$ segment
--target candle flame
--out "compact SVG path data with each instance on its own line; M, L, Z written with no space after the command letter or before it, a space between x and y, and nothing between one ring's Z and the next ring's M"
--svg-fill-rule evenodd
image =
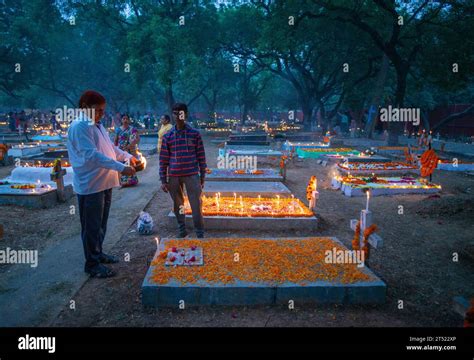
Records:
M147 161L145 157L141 152L137 151L137 155L140 157L138 158L143 164L143 169L146 169Z

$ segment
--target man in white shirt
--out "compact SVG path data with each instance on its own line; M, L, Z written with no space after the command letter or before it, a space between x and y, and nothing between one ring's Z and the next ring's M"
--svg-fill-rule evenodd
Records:
M112 195L112 188L120 186L117 172L129 176L134 174L136 170L132 167L136 164L136 158L114 146L106 129L99 123L105 112L106 100L102 95L94 91L87 91L80 97L79 108L86 110L71 123L68 132L67 148L70 162L74 171L73 182L73 187L78 197L79 210L81 223L81 234L86 262L84 271L92 277L104 278L114 276L115 272L102 264L118 263L118 258L102 253L102 246L105 236ZM133 166L127 166L120 161L128 161Z

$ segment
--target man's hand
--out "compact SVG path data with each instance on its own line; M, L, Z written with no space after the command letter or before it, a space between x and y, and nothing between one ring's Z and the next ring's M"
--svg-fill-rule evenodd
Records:
M123 175L127 176L131 176L135 175L136 172L134 168L130 166L126 166L124 170L120 173Z
M138 161L135 157L131 157L130 160L130 165L134 167L135 166L137 165Z
M200 178L201 188L204 189L205 182L205 178L203 177Z
M164 183L161 185L161 189L166 193L170 192L169 191L169 185L168 183Z

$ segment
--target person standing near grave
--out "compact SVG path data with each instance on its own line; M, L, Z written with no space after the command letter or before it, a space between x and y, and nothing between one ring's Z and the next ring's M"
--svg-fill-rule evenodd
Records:
M158 154L160 153L161 149L162 140L164 135L171 130L173 126L172 127L170 116L165 114L161 116L160 120L161 122L161 126L158 132L158 144L157 148L158 150Z
M122 126L116 129L116 133L114 143L114 145L119 147L123 151L127 152L137 158L138 144L140 139L138 131L135 127L130 125L130 118L126 113L122 118ZM120 183L122 187L128 187L133 186L138 184L138 178L136 174L129 176L123 174L120 178Z
M83 93L79 101L79 108L84 111L69 125L67 144L69 159L74 172L73 181L73 190L77 193L81 226L81 234L86 263L84 269L91 277L104 278L114 276L115 272L104 265L119 262L116 257L103 253L102 246L106 233L107 223L112 197L112 188L120 186L117 173L129 176L134 175L136 170L132 167L138 163L133 156L117 148L112 142L107 131L100 122L105 112L106 100L100 93L90 90ZM131 166L124 165L121 161L130 161Z
M175 122L175 126L167 133L163 137L160 154L160 179L162 183L161 189L165 192L169 192L174 204L174 212L177 219L179 232L178 237L182 238L187 235L185 224L184 203L184 187L186 187L186 193L191 207L194 226L195 231L198 238L204 238L204 223L203 219L201 194L205 179L206 167L206 161L205 152L201 136L199 132L186 123L188 116L188 112L187 105L182 103L175 103L172 109Z

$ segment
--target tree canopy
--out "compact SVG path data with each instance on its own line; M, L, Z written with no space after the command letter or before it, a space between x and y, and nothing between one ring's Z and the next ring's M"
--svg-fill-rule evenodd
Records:
M413 1L391 0L358 1L348 0L227 1L185 0L103 0L99 1L53 0L1 0L0 5L0 106L5 108L75 106L80 93L87 88L104 92L113 111L150 110L168 112L174 101L186 102L196 111L207 112L211 119L216 111L239 111L243 123L252 112L270 108L277 111L302 110L306 129L319 120L326 127L340 109L361 110L380 105L416 106L426 110L440 104L473 103L474 50L474 3L462 0Z

